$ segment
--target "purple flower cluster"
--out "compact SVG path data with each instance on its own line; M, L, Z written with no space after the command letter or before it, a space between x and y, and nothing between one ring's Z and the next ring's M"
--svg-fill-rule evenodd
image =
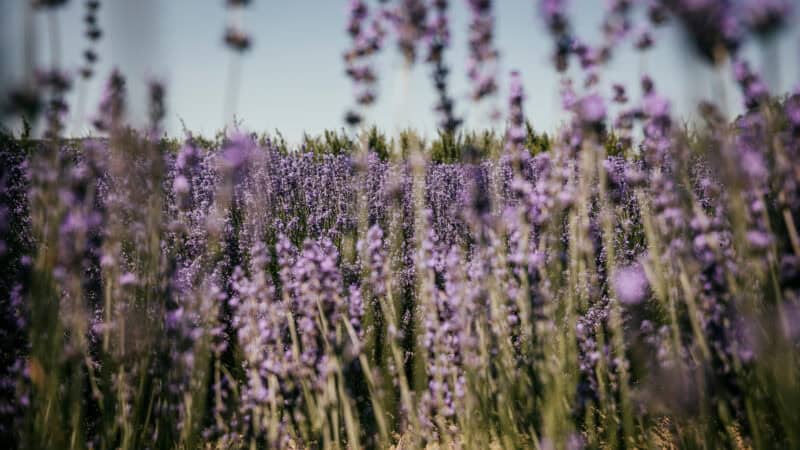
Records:
M454 102L448 93L447 78L449 74L449 69L445 63L444 53L450 44L450 26L447 12L449 0L435 0L433 4L434 15L429 22L426 39L428 43L428 52L427 61L433 65L433 82L439 98L435 108L440 115L439 126L448 133L454 133L463 121L454 115Z
M527 132L523 108L523 104L525 97L520 73L517 71L512 71L510 76L509 93L509 124L506 139L510 148L516 151L519 150L524 143L527 136Z
M412 64L416 61L417 55L417 47L418 43L426 34L427 26L428 6L425 1L419 0L401 0L396 8L390 15L397 34L397 40L398 46L405 59L408 64Z
M349 4L349 18L347 31L354 45L344 55L347 76L352 80L356 90L356 100L359 106L364 107L371 105L375 100L377 95L375 87L377 80L377 76L370 61L372 56L382 49L385 33L382 16L374 13L370 21L370 10L363 0L352 0ZM346 120L350 126L354 126L361 122L362 118L358 112L352 111L347 114Z
M230 12L232 18L231 22L226 29L223 38L225 44L234 51L241 53L246 51L251 47L252 43L250 35L242 28L240 16L243 8L249 4L249 1L237 0L228 0L226 5Z
M126 79L112 71L94 125L105 137L71 141L56 139L61 133L68 81L58 70L43 72L39 81L47 91L47 141L1 137L0 160L0 439L22 448L194 448L204 445L228 448L424 448L616 448L647 445L794 448L800 445L797 411L800 333L800 93L776 99L737 50L751 34L766 36L783 27L790 7L780 1L736 3L724 0L608 1L598 44L574 36L565 1L541 0L541 13L555 44L555 67L563 73L561 99L572 119L551 137L536 134L525 121L522 75L511 72L506 133L461 134L448 89L444 53L450 43L449 1L402 1L371 12L364 0L349 3L348 30L353 46L344 57L360 109L375 102L377 81L372 59L382 47L387 23L394 25L402 55L411 64L425 41L445 133L430 145L408 132L392 142L369 132L354 136L368 146L308 140L296 147L234 127L211 141L187 133L184 143L161 138L166 108L164 85L150 83L147 129L140 133L126 125ZM729 58L747 108L730 122L711 104L700 105L705 124L689 129L679 126L671 102L644 73L638 90L601 80L602 68L625 41L642 50L654 44L651 26L664 22L670 13L680 22L702 57L717 65ZM493 3L469 0L469 74L475 101L497 92ZM236 21L226 42L243 52L250 42ZM574 83L567 65L574 56L582 83ZM249 1L226 1L234 17ZM362 121L359 110L348 117L352 126Z
M744 100L746 108L751 109L756 109L766 101L769 97L769 92L767 86L757 73L754 72L746 61L740 60L736 60L733 64L734 75L744 95Z
M90 0L85 3L86 11L84 18L84 22L86 25L86 36L90 43L90 47L85 50L83 54L84 58L84 65L80 70L80 74L84 79L88 79L92 77L94 73L94 67L98 60L98 54L94 46L98 40L102 37L102 30L98 24L98 11L100 6L100 2L96 0Z
M499 52L494 45L494 19L491 0L468 0L471 17L469 29L469 56L467 62L467 73L472 85L471 95L474 100L480 100L495 93L497 89L497 61L499 57Z

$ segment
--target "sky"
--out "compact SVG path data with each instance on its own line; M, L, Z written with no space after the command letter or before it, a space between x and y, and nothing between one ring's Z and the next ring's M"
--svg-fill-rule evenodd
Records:
M241 83L235 113L243 128L257 132L278 130L291 142L297 142L305 132L313 134L344 126L344 113L353 103L353 87L344 73L342 54L350 44L346 32L347 0L253 0L243 13L244 27L252 34L253 48L237 61L222 43L222 33L230 18L222 0L103 0L98 21L105 34L99 44L98 76L87 82L76 80L69 98L72 108L66 127L69 135L85 135L91 132L90 120L97 108L104 81L114 66L127 76L131 121L142 123L147 80L161 79L167 86L167 134L180 137L184 126L193 132L211 136L232 119L224 116L231 76L238 69ZM654 78L657 88L671 99L677 114L690 120L698 99L714 100L733 115L741 102L728 69L717 74L691 53L677 24L658 29L655 48L644 55L625 45L602 73L602 86L608 94L612 82L638 87L629 94L637 99L639 78L646 72ZM520 70L527 95L525 113L537 130L552 131L567 119L559 103L560 76L550 65L551 42L537 13L535 0L495 0L496 47L500 49L500 92L495 101L504 108L509 71ZM57 23L55 38L59 65L76 76L87 44L83 27L84 2L72 0L51 18L44 13L28 13L25 0L0 0L0 91L25 77L24 45L33 45L39 66L48 66L53 60L50 23ZM436 99L430 76L430 67L421 63L409 68L391 40L376 62L380 80L377 104L366 112L366 119L392 135L410 126L429 136L435 132L436 117L432 109ZM488 104L476 105L469 100L466 70L468 13L465 0L451 0L453 46L447 57L451 70L450 89L457 102L457 113L466 119L466 126L474 130L490 126ZM767 77L774 92L789 92L800 79L800 28L794 24L769 46L753 42L743 52L757 68L768 66ZM588 40L599 35L603 0L572 0L572 18L578 35ZM33 25L32 41L25 39L25 22Z

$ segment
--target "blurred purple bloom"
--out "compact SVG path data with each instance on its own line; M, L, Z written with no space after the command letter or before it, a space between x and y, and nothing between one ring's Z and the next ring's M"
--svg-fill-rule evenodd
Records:
M628 305L635 305L640 303L645 300L648 294L649 284L643 268L638 264L617 269L614 276L613 285L617 298L622 303Z

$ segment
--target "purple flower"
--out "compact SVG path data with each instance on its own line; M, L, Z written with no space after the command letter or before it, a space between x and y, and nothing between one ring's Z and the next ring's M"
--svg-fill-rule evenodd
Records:
M525 120L523 108L523 103L525 99L521 78L518 71L512 71L510 76L509 95L509 128L507 132L507 147L519 151L527 138L527 131L525 127Z
M681 21L695 48L708 62L716 64L720 55L719 50L735 51L739 47L744 34L732 2L725 0L677 0L665 3Z
M590 126L594 126L601 125L605 119L606 115L606 110L605 103L601 96L597 94L592 94L582 98L579 102L577 112L582 122Z
M785 105L785 113L790 125L796 130L800 130L800 94L795 93L788 98Z
M138 279L135 274L130 272L127 272L120 275L119 280L118 280L121 286L128 286L133 285L137 283Z
M648 294L649 286L649 282L641 265L635 264L617 269L614 275L613 283L614 291L618 300L625 305L635 305L644 301Z
M754 32L760 35L765 36L773 34L782 28L791 18L794 8L791 0L745 0L741 8L744 21Z
M368 229L366 240L359 241L358 246L366 259L366 269L369 274L369 284L373 294L377 297L385 295L387 291L386 281L385 252L383 248L383 233L379 225L375 224Z
M494 18L492 14L492 0L467 0L471 14L471 19L469 29L469 55L467 65L467 72L472 84L472 98L477 101L495 93L497 89L496 78L496 64L499 54L493 43L494 39Z
M433 65L433 83L439 97L435 110L441 115L440 126L448 133L454 133L463 121L454 115L454 101L447 91L447 79L450 72L444 61L444 52L450 44L450 34L447 14L448 0L436 0L433 5L435 15L431 20L427 30L428 52L427 61Z
M383 22L385 15L381 13L375 14L369 22L370 12L366 4L361 0L351 0L348 6L349 16L347 30L352 42L352 47L343 56L346 66L345 72L352 81L355 88L355 97L359 106L364 107L371 105L377 97L376 92L377 76L372 67L370 58L382 48L385 35ZM362 119L361 114L356 111L348 111L346 118L347 123L352 126L358 125Z
M415 62L417 53L416 47L418 42L425 34L428 9L424 1L420 0L401 0L393 16L393 20L398 36L398 45L408 64L412 64Z
M745 106L749 109L754 109L764 103L769 96L769 92L766 85L758 74L751 69L749 64L743 60L739 59L733 62L733 69L735 77L743 92L745 100Z
M114 69L111 74L108 80L102 97L100 103L98 113L92 124L100 131L111 131L116 127L120 126L122 118L125 112L126 82L124 78L118 69Z

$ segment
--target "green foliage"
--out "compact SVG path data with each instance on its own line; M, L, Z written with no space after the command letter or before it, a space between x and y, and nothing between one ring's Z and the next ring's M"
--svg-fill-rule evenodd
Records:
M610 156L615 156L619 157L624 156L627 149L622 140L618 136L617 134L612 131L605 134L603 143L605 150L606 154Z
M381 160L387 160L391 153L391 144L384 133L379 131L377 127L373 125L367 132L367 144L370 151L375 152Z
M274 147L279 153L284 154L288 154L290 148L284 136L279 130L275 130L273 135L267 132L264 132L259 136L258 141L259 145L263 147Z
M417 132L411 129L404 129L399 133L397 145L395 151L401 159L408 159L412 152L412 150L424 150L426 147L426 142Z
M316 156L331 155L344 155L349 154L353 151L354 145L353 141L349 139L344 131L340 133L332 130L325 130L323 134L314 136L304 133L299 149L303 153L311 153Z
M175 137L170 137L166 136L159 140L158 145L161 152L166 153L177 153L180 149L182 145L182 141Z
M462 151L462 136L439 130L437 139L432 142L429 150L430 154L431 160L438 163L452 163L460 160Z
M550 139L546 133L537 133L533 128L530 122L526 120L526 139L525 146L532 156L551 150L551 143Z

